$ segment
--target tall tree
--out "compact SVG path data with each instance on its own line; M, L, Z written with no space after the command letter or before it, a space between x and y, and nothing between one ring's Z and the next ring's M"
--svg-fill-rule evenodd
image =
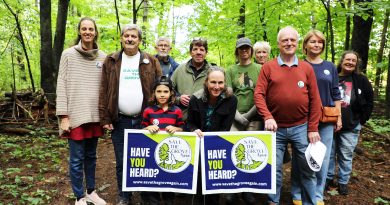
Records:
M335 57L334 40L333 25L331 13L331 9L330 0L321 0L322 3L326 11L327 15L327 27L330 32L330 37L327 38L330 38L331 52L331 57L333 64L335 61Z
M387 77L386 94L386 115L387 119L390 119L390 82L389 84L390 80L390 63L388 63L387 72ZM388 58L388 62L390 62L390 53L389 51Z
M58 71L60 58L63 50L64 48L65 35L66 29L66 25L68 13L69 3L70 0L58 0L58 10L56 24L56 28L54 40L53 52L55 71L54 69L53 73L57 73ZM54 76L56 80L56 75L54 75Z
M49 100L51 100L50 96L55 92L55 87L53 77L54 79L52 70L54 69L52 43L52 39L51 16L51 0L40 0L40 29L41 43L40 56L40 60L41 70L40 68L41 76L41 87L47 95Z
M348 14L346 14L345 32L344 49L345 50L349 50L350 46L350 42L351 28L351 16ZM347 2L347 6L345 5L344 0L339 0L340 4L341 4L342 8L346 9L350 9L351 7L351 0L348 0Z
M381 77L383 72L383 68L382 70L384 64L382 62L383 56L383 52L385 47L387 30L388 29L389 13L390 10L388 8L385 13L385 18L383 24L383 28L381 36L381 41L380 46L377 57L377 61L375 79L374 98L377 99L378 97L378 93L379 93ZM388 83L390 83L389 80Z
M245 16L245 2L243 2L240 7L239 12L240 15L239 16L238 24L241 29L241 33L238 34L237 38L240 38L245 36L245 19L246 21Z
M27 63L30 79L31 81L32 91L35 92L35 88L34 81L32 73L31 68L29 57L27 51L26 45L23 37L22 30L19 19L18 12L13 11L13 10L8 3L4 0L3 1L4 3L9 11L10 11L14 18L16 23L16 27L18 31L18 35L17 38L21 44Z
M355 0L355 5L359 7L361 12L354 15L353 18L354 25L352 35L352 39L351 48L359 54L362 60L362 64L361 67L363 72L366 73L368 59L369 43L370 35L372 27L373 19L373 9L368 7L367 3L372 3L372 0Z

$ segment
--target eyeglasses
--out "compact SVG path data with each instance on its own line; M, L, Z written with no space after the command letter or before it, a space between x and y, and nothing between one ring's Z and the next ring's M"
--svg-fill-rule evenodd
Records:
M166 44L160 44L156 46L158 46L158 47L163 48L166 47L164 48L169 48L170 46Z

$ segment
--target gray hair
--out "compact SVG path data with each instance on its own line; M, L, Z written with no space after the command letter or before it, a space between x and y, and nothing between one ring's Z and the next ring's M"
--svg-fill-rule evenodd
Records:
M156 46L160 41L164 41L168 42L168 43L170 47L172 42L171 39L169 37L161 36L163 37L159 37L155 42Z
M121 30L121 35L122 37L124 33L129 30L136 30L138 33L138 38L141 39L142 39L142 31L138 25L134 24L126 24Z
M254 51L255 54L258 50L262 50L264 49L269 55L271 52L271 47L269 43L265 41L258 41L260 42L256 42L253 47Z
M277 41L279 42L280 41L281 33L287 31L289 31L295 33L297 37L297 41L299 41L299 34L297 30L291 26L287 26L279 30L277 37Z

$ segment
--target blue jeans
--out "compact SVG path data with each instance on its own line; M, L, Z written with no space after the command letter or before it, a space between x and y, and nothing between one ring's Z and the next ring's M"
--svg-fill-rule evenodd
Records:
M323 201L323 194L325 186L327 175L330 155L332 148L334 128L334 124L330 123L320 123L318 128L321 139L321 142L325 145L327 149L324 158L320 171L316 172L317 185L316 186L316 197L317 201ZM297 171L297 164L293 154L291 177L291 194L293 200L301 200L301 190L299 186L299 182L296 180L298 179L296 169Z
M76 197L81 198L84 196L84 187L83 183L84 179L84 175L85 173L86 189L95 189L95 177L96 159L97 159L96 155L96 151L98 140L97 136L89 139L80 140L76 140L68 139L69 149L69 170L71 182L72 189Z
M316 181L315 173L310 169L306 161L305 155L305 151L309 143L307 133L307 123L293 127L285 128L278 128L276 135L276 194L268 194L268 201L274 203L279 204L281 192L282 182L282 174L283 157L289 142L292 144L292 152L295 157L298 168L296 171L298 172L298 176L299 185L302 190L302 201L304 205L309 204L316 205L316 191L315 193Z
M140 127L141 120L140 118L136 118L124 117L120 115L117 122L113 123L114 128L111 133L112 142L114 147L115 156L116 162L116 174L118 189L119 198L123 200L128 201L130 200L130 192L123 192L122 189L122 180L123 164L124 142L124 129L139 129Z
M333 179L335 175L335 170L336 156L337 154L337 161L339 166L338 175L338 184L348 184L352 170L352 166L353 154L355 148L358 142L358 138L360 133L361 127L360 123L356 127L351 130L338 132L335 136L330 157L329 167L327 175L327 179Z

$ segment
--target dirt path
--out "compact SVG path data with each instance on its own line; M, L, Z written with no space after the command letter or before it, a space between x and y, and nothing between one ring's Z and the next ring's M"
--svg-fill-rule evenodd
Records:
M390 200L390 156L389 158L390 148L385 144L380 145L373 147L371 151L369 147L365 147L364 152L356 156L354 160L354 165L353 172L349 186L350 192L349 196L344 196L327 194L327 199L326 204L332 204L336 205L343 204L374 204L375 199L379 200L382 199L386 201ZM98 151L98 157L96 175L96 187L100 195L110 204L115 204L117 195L115 170L114 152L110 137L104 137L99 140ZM59 192L52 202L52 204L61 205L74 204L74 200L67 173L60 175L61 183L57 184ZM291 204L289 186L290 188L290 163L284 167L284 187L282 193L282 204ZM191 205L190 198L187 196L176 197L175 205ZM361 137L361 141L370 142L378 140L364 131ZM266 203L266 197L263 195L256 195L259 205ZM68 156L64 156L62 166L64 170L67 170L67 160ZM359 146L368 143L360 142ZM238 205L243 203L239 202Z

